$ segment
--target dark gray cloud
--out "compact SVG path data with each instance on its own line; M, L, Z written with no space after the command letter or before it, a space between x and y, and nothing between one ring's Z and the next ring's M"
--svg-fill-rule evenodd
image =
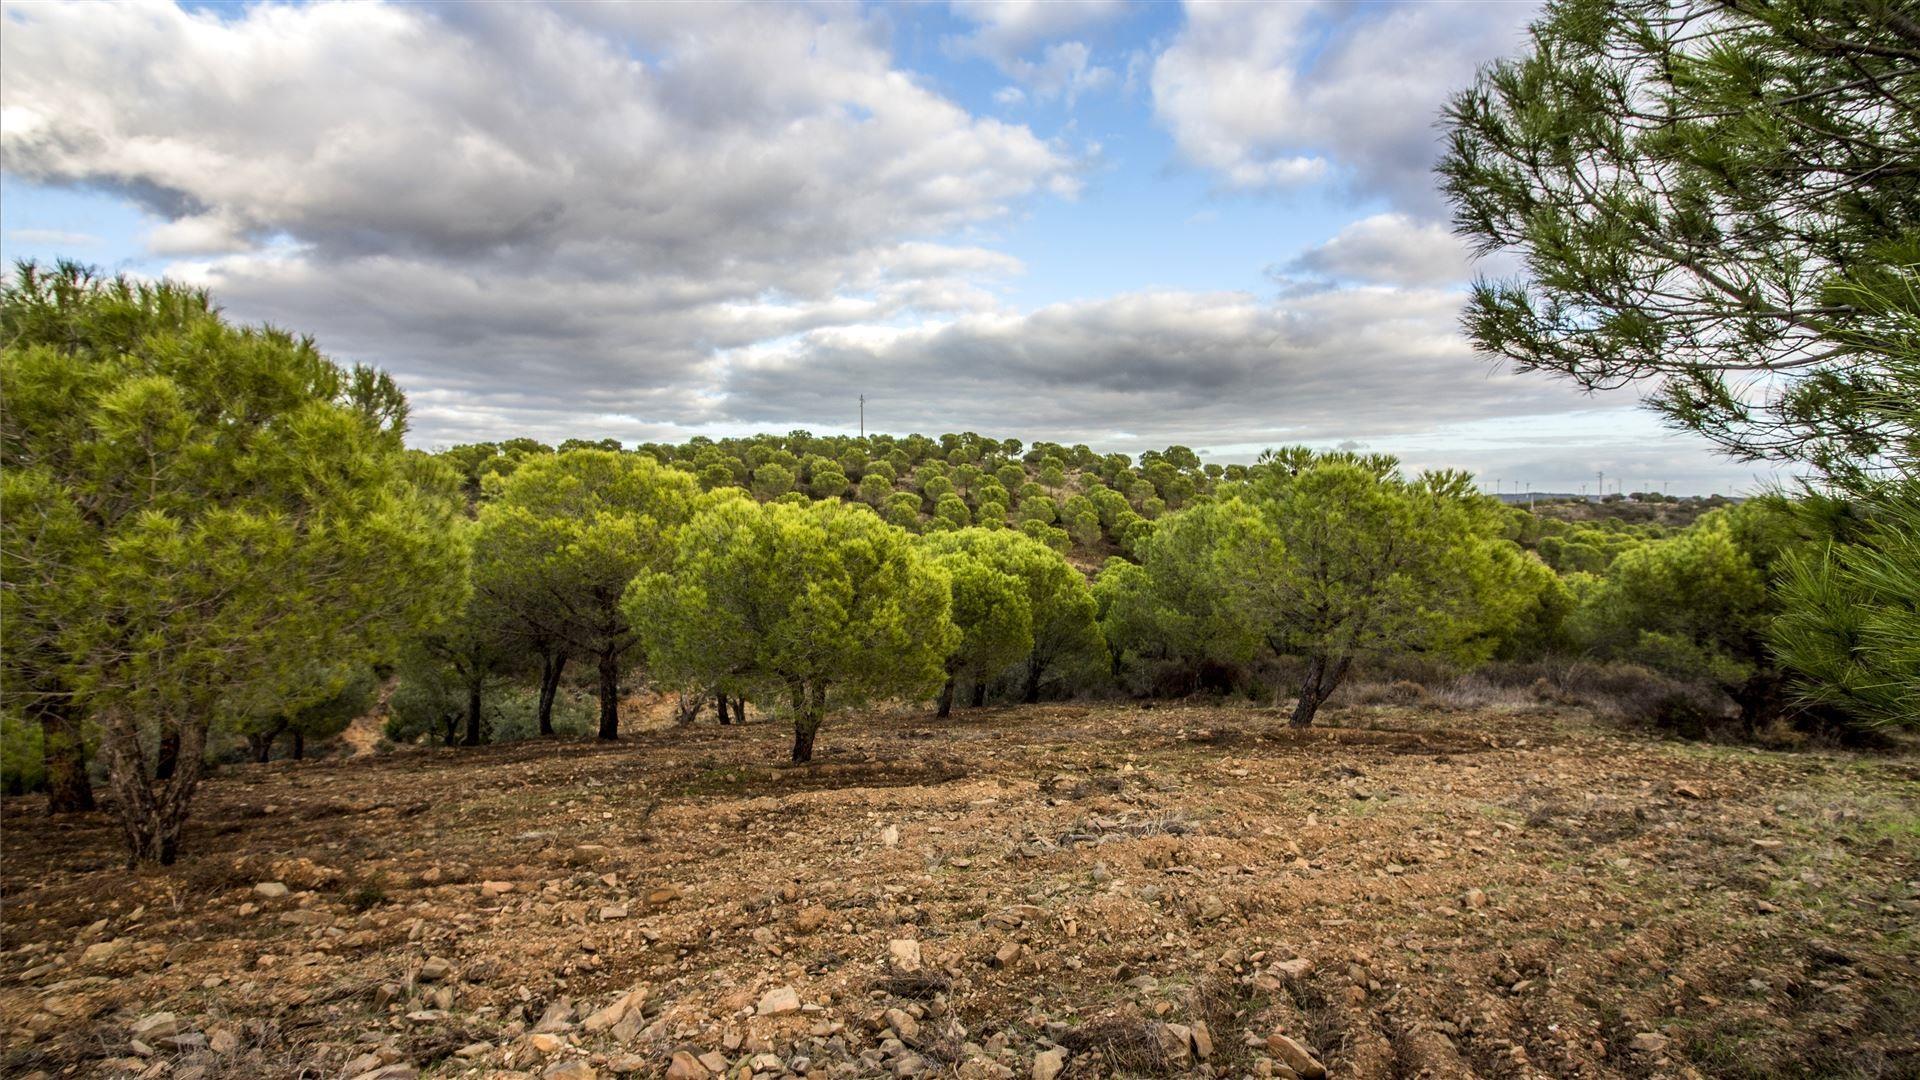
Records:
M1494 417L1537 415L1580 406L1579 395L1551 381L1503 373L1473 352L1454 330L1460 296L1444 290L1350 288L1296 297L1278 306L1246 293L1152 292L1046 307L1025 316L982 312L939 325L826 327L784 343L749 347L722 354L720 415L743 424L772 424L796 415L838 415L857 394L869 395L869 413L893 429L1022 431L1040 437L1113 445L1139 440L1213 446L1347 438L1384 438Z

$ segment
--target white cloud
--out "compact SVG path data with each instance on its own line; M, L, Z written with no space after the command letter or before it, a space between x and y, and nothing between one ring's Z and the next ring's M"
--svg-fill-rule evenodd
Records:
M8 171L36 183L118 190L161 222L147 238L151 252L185 259L171 269L212 285L231 314L313 330L335 354L389 365L417 390L416 426L429 441L490 414L496 435L526 417L587 413L698 419L713 351L839 323L984 310L996 302L987 285L1020 269L1017 259L953 240L1037 198L1076 194L1075 161L1024 126L972 116L894 65L881 30L854 9L705 5L619 7L260 5L228 18L166 6L47 4L8 8L0 55L1 147Z
M82 232L47 229L25 228L8 230L7 237L15 243L40 246L49 246L62 248L96 246L102 242L98 236Z
M1126 13L1128 5L1122 0L951 0L950 7L955 14L975 24L977 28L964 43L968 49L1003 63L1013 61L1042 42L1111 20Z
M1465 282L1470 275L1471 253L1466 244L1443 224L1417 221L1403 213L1383 213L1352 222L1329 240L1302 253L1288 265L1288 270L1347 280L1404 285L1442 285Z
M1478 66L1511 51L1535 8L1529 4L1405 4L1384 9L1334 4L1188 4L1188 23L1155 61L1152 76L1154 108L1187 161L1216 173L1226 186L1244 189L1285 188L1336 174L1359 191L1389 194L1406 208L1427 212L1436 202L1429 170L1439 145L1435 123L1446 96L1469 83Z

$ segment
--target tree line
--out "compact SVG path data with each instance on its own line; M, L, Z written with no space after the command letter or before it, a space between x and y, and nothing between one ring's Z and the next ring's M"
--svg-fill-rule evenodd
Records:
M1462 234L1524 268L1514 279L1477 284L1462 320L1485 350L1596 389L1650 380L1664 415L1741 456L1801 467L1801 489L1713 510L1686 527L1553 524L1480 495L1461 473L1407 475L1387 457L1281 448L1249 466L1208 466L1181 446L1140 458L977 436L788 436L641 446L502 442L427 454L405 448L406 398L382 372L332 363L306 337L228 322L203 290L22 264L0 288L0 628L8 768L32 749L55 811L90 807L89 750L101 760L131 860L172 862L212 745L228 739L263 757L278 739L324 738L383 694L393 736L476 743L505 732L486 700L509 675L535 687L521 719L530 731L556 731L569 665L591 669L596 735L617 737L621 696L636 674L740 716L743 699L792 725L792 759L806 762L833 710L873 700L929 701L936 710L1086 691L1185 692L1275 673L1296 724L1306 724L1358 667L1408 654L1460 666L1557 654L1625 661L1709 685L1752 727L1779 719L1855 730L1920 719L1920 132L1920 29L1889 1L1573 0L1549 5L1523 54L1490 67L1448 107L1441 179Z

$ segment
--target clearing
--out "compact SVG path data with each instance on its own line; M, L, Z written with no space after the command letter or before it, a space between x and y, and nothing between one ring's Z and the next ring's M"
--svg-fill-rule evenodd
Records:
M937 726L925 712L881 712L829 721L813 768L781 767L791 732L775 723L639 731L617 745L528 743L228 769L203 786L179 867L129 876L106 817L48 823L31 797L5 803L4 948L0 961L0 1071L10 1076L514 1076L674 1075L988 1076L1313 1075L1312 1054L1333 1077L1919 1076L1920 763L1912 757L1756 750L1656 741L1565 708L1347 707L1302 734L1269 709L1073 705L966 711Z

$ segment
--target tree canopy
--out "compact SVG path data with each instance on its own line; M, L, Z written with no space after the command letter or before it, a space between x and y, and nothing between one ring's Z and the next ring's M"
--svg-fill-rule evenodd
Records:
M831 704L843 706L889 696L921 697L943 683L946 662L959 636L950 621L950 583L904 531L887 524L865 506L838 502L759 504L738 495L721 499L695 517L682 532L671 570L637 578L627 593L626 611L648 641L649 657L663 677L783 702L793 713L795 762L811 761L815 736Z
M205 292L174 284L102 279L71 265L49 272L24 264L0 293L0 461L5 468L4 580L7 688L77 700L99 721L121 824L133 859L171 862L201 770L201 754L213 716L239 716L264 699L294 710L327 698L339 687L314 676L310 658L323 652L337 663L374 662L440 615L445 597L456 592L462 563L439 501L422 497L405 477L403 396L384 374L334 365L311 342L271 328L237 327L222 319Z

